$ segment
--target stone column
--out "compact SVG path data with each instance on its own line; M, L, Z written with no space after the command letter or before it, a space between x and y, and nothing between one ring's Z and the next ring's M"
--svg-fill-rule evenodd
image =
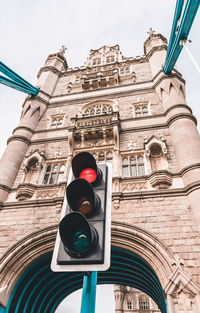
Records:
M114 285L114 289L115 305L115 313L123 313L123 309L124 293L123 286L119 285Z

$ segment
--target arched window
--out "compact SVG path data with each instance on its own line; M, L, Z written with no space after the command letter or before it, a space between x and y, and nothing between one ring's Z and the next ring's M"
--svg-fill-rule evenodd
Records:
M123 170L123 175L124 177L129 176L129 165L128 158L123 158L122 162Z
M144 166L144 160L142 156L139 156L138 159L138 175L141 176L145 175Z
M141 111L139 107L138 106L135 110L135 116L137 117L141 117Z
M148 310L150 309L149 298L146 296L141 296L139 299L139 309L142 310Z
M83 113L83 116L92 116L104 114L109 114L113 112L113 108L111 104L101 103L99 104L98 102L98 104L90 106L91 107L87 107Z
M143 116L147 116L148 115L148 111L147 106L143 106L145 107L142 107L142 114Z
M92 154L95 159L97 163L107 163L107 162L111 163L113 158L113 156L112 151L109 150L108 152L104 151L94 152Z
M106 161L108 162L112 162L112 160L113 156L111 151L109 151L106 156Z
M105 157L104 152L100 152L98 157L98 161L99 163L103 163L105 159Z

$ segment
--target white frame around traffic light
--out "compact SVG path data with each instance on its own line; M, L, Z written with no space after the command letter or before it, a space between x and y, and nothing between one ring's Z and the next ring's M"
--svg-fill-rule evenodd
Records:
M105 271L109 269L110 265L111 237L111 213L112 191L112 163L106 163L107 169L108 170L107 175L107 185L106 208L106 216L105 237L104 264L81 264L77 265L71 264L66 265L57 263L57 257L60 244L61 240L60 235L58 230L57 234L54 249L51 264L51 270L54 272L72 272L76 271L80 272L95 271ZM62 220L66 213L66 208L67 204L66 193L65 194L63 204L61 212L60 221ZM73 174L71 168L70 170L67 185L72 181Z

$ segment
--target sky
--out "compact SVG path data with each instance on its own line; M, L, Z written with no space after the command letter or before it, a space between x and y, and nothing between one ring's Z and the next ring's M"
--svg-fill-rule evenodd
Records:
M91 49L97 49L104 45L110 46L118 44L124 56L132 56L143 55L143 44L148 36L147 32L151 26L158 33L162 34L169 40L176 0L161 1L157 0L142 0L138 1L130 0L56 0L10 0L1 2L0 36L1 40L0 49L0 60L35 86L37 79L37 74L44 63L49 54L58 52L63 44L68 47L65 54L69 67L82 66L86 60ZM11 136L13 130L18 124L23 103L27 95L0 84L0 155L5 151L7 139ZM187 101L191 108L198 121L200 116L200 108L199 104L200 94L200 76L184 48L177 63L177 67L186 81L186 95ZM200 44L199 40L200 28L200 12L198 12L189 35L193 43L186 44L200 66ZM100 300L101 306L97 306L96 313L103 312L103 304L112 306L104 312L114 313L112 287L109 288L110 294L104 285L105 292L100 291L104 296L105 301ZM74 307L78 296L72 294L72 298L67 298L65 304L56 312L63 312L76 313L80 311Z

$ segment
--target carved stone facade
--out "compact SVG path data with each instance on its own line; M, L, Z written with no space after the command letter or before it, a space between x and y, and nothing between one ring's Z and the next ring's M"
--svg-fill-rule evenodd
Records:
M134 288L127 286L115 285L114 290L116 312L131 313L131 312L138 313L144 312L149 313L160 313L160 311L158 307L154 301L147 295L140 291Z
M112 220L112 247L118 247L134 253L143 259L152 269L161 284L167 307L169 313L200 313L200 230L199 226L200 218L200 139L196 127L196 120L185 100L185 82L181 74L174 69L170 75L165 75L162 70L167 48L167 40L160 34L151 31L144 45L144 55L139 57L124 57L118 45L112 47L104 46L91 52L83 67L69 68L63 51L49 55L44 67L39 70L37 86L41 89L36 97L28 96L23 105L20 122L9 139L7 148L0 162L0 224L1 228L0 245L0 311L7 307L7 313L12 313L8 308L9 299L26 269L40 258L52 251L72 158L81 151L88 151L96 157L97 162L111 162L113 167ZM139 294L131 287L115 285L116 313L133 312L158 312L152 301L147 299L143 292ZM132 272L132 280L137 273Z

